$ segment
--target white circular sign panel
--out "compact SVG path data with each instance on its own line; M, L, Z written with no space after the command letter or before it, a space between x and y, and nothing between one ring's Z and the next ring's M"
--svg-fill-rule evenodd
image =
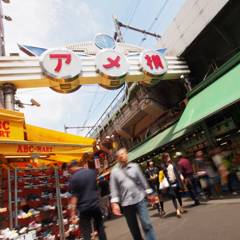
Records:
M124 77L128 72L129 67L128 64L127 60L124 54L111 49L107 49L109 50L103 50L99 53L96 56L96 65L97 69L100 73L101 74L108 78L110 78L114 79Z
M167 72L168 68L167 63L165 59L162 55L162 54L157 51L151 50L147 51L144 51L141 55L140 59L140 63L144 72L151 75L152 76L158 76L162 75Z
M75 77L79 75L81 71L82 67L81 59L72 51L65 49L53 49L55 50L50 50L43 53L40 63L42 68L46 75L56 79L70 79Z

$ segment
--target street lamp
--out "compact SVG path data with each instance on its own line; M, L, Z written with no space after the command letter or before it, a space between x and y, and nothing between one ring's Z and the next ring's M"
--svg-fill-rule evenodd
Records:
M30 100L31 104L29 103L23 103L19 100L16 100L15 103L19 108L24 108L25 105L29 106L33 106L40 107L41 106L40 103L39 104L36 100L32 99Z

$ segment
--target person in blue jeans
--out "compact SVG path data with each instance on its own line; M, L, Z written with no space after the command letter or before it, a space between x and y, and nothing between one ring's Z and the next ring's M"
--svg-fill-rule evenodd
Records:
M115 215L119 216L124 215L131 233L134 240L143 240L143 238L139 226L137 218L140 220L145 237L146 240L157 240L149 215L145 198L147 194L149 198L151 198L152 190L149 186L139 166L135 163L128 163L128 153L126 149L122 148L116 152L116 157L118 161L118 165L114 167L111 173L110 178L111 202L112 207L112 211Z

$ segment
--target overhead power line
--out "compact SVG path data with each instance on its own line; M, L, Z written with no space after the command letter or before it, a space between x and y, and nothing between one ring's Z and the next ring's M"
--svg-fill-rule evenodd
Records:
M154 25L159 19L160 16L169 2L169 0L165 0L165 1L159 10L156 16L155 17L147 30L148 31L150 31Z
M132 22L138 8L142 0L138 0L133 11L131 16L130 17L128 21L128 24L129 26Z
M148 26L147 32L151 31L151 30L156 22L158 21L160 16L169 2L169 0L165 0L165 1L159 10L157 14L154 18L152 22L149 27ZM139 44L140 46L146 39L146 34L144 34L144 36L141 40Z

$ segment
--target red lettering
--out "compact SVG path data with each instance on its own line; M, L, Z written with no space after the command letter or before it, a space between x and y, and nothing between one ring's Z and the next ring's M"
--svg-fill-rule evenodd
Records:
M39 146L37 146L37 152L41 152L41 147Z
M34 151L34 147L31 145L28 147L29 151L29 152L33 152Z
M38 152L52 152L52 149L54 148L47 146L38 146L37 149Z
M10 128L10 122L8 121L0 121L0 129L7 130L11 129Z
M51 54L49 55L50 59L56 59L58 60L57 65L54 70L56 72L60 72L62 68L62 60L65 59L66 59L65 62L66 64L70 64L71 62L71 54Z
M120 66L120 62L119 64L120 58L120 56L118 56L114 59L113 59L109 57L107 59L109 63L108 64L104 64L103 67L107 69L115 67L119 68Z
M151 55L146 55L145 58L147 62L147 64L152 71L153 68L158 69L159 67L163 69L164 68L160 57L159 55L155 55L149 56Z
M5 131L5 134L8 139L10 136L10 131Z
M23 149L21 145L18 145L17 149L17 153L18 152L22 153L23 151Z
M10 136L10 131L5 131L1 130L0 133L0 137L2 137L9 138Z
M28 152L32 153L34 151L34 147L31 145L18 145L17 150L17 152L24 153L22 152L26 153L30 153Z

